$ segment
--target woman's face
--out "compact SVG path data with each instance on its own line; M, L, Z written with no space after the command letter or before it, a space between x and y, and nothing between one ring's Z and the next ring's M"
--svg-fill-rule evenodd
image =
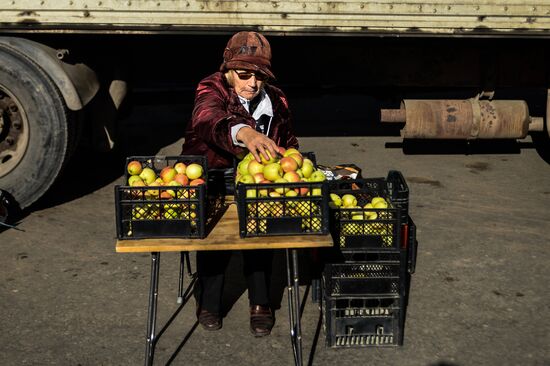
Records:
M262 88L266 78L263 74L257 73L251 71L245 70L230 70L231 77L233 86L237 94L243 98L251 100L259 94Z

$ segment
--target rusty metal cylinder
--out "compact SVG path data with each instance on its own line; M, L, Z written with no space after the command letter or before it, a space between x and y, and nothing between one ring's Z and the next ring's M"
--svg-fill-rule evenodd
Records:
M405 112L405 120L406 124L402 132L403 138L442 139L518 139L526 137L529 129L530 118L527 103L521 100L479 100L474 98L466 100L404 100L403 105Z

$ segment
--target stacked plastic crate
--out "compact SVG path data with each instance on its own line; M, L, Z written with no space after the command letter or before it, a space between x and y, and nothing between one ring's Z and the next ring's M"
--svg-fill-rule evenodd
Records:
M331 232L334 238L335 247L326 258L322 279L323 301L322 307L327 346L334 347L396 346L403 344L403 332L410 280L410 276L414 271L416 251L415 226L408 214L408 187L401 173L397 171L390 171L386 178L335 181L331 182L331 192L341 197L347 194L353 195L357 200L357 205L352 208L331 207ZM374 208L369 205L375 197L383 198L386 204L374 205L380 208Z

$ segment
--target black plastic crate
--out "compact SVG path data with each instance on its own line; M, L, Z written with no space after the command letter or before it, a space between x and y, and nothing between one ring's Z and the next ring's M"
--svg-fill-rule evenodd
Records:
M186 164L197 163L203 167L203 174L201 178L206 182L196 186L160 186L156 185L135 187L115 185L115 202L117 235L118 239L167 238L205 238L205 232L208 172L206 159L204 156L185 155L181 156L133 156L127 158L127 163L133 160L141 161L143 167L152 168L158 174L165 166L174 166L178 161ZM125 173L125 181L127 182L129 173Z
M411 274L415 273L418 244L416 237L416 226L410 216L408 218L408 223L406 226L406 232L407 230L406 236L407 240L406 245L408 253L407 257L408 271Z
M404 277L402 270L404 268L402 259L398 260L370 262L344 263L326 263L324 269L322 279L324 293L328 296L352 296L356 295L367 296L397 296L404 295L403 281ZM399 258L404 258L403 253Z
M401 173L397 171L390 171L387 178L375 178L332 181L330 187L331 193L335 193L341 197L346 194L352 194L357 198L359 208L331 208L331 230L336 246L343 251L348 249L399 250L401 245L401 225L407 222L408 212L408 200L409 190ZM388 208L363 208L373 197L383 197L388 205Z
M238 183L236 187L236 197L238 208L240 237L289 235L327 234L329 224L328 211L328 203L329 187L327 181L319 182L276 183L254 184L248 184ZM285 192L290 190L305 190L314 194L309 195L285 196ZM282 192L280 197L270 197L267 192L275 190Z
M364 298L350 297L346 298L325 296L322 303L323 315L323 325L326 337L326 346L337 348L394 346L403 345L404 314L403 300L397 297L389 298L380 297L374 298Z

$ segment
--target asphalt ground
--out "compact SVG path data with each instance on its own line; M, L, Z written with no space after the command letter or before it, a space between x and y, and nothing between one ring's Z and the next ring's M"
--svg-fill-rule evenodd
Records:
M412 278L403 347L335 349L325 347L318 304L312 303L307 274L307 251L301 251L303 308L302 325L305 363L315 365L411 365L442 366L496 365L550 365L549 269L550 221L550 165L541 159L529 141L516 145L511 153L493 149L477 152L467 148L459 152L435 147L404 153L399 136L342 136L338 137L301 137L301 151L315 151L319 164L354 163L362 168L364 177L385 177L389 169L401 170L410 188L410 214L417 226L418 253L416 271ZM123 156L114 154L83 156L46 198L21 217L15 229L0 231L0 311L2 315L0 360L2 365L138 365L144 361L150 262L149 254L115 254L114 185L122 183ZM237 251L231 259L224 298L228 312L221 331L208 332L197 326L192 302L181 310L159 341L155 357L156 364L191 365L292 365L293 359L289 337L284 251L279 251L275 257L273 295L276 311L276 324L270 337L254 338L249 331L246 292L241 272L241 257ZM179 254L164 252L161 256L158 329L167 321L178 307L176 303ZM158 139L154 150L146 149L148 131L142 131L125 141L135 154L151 151L161 154L178 154L181 140L174 138ZM169 130L158 123L154 129ZM190 254L194 269L194 253Z

